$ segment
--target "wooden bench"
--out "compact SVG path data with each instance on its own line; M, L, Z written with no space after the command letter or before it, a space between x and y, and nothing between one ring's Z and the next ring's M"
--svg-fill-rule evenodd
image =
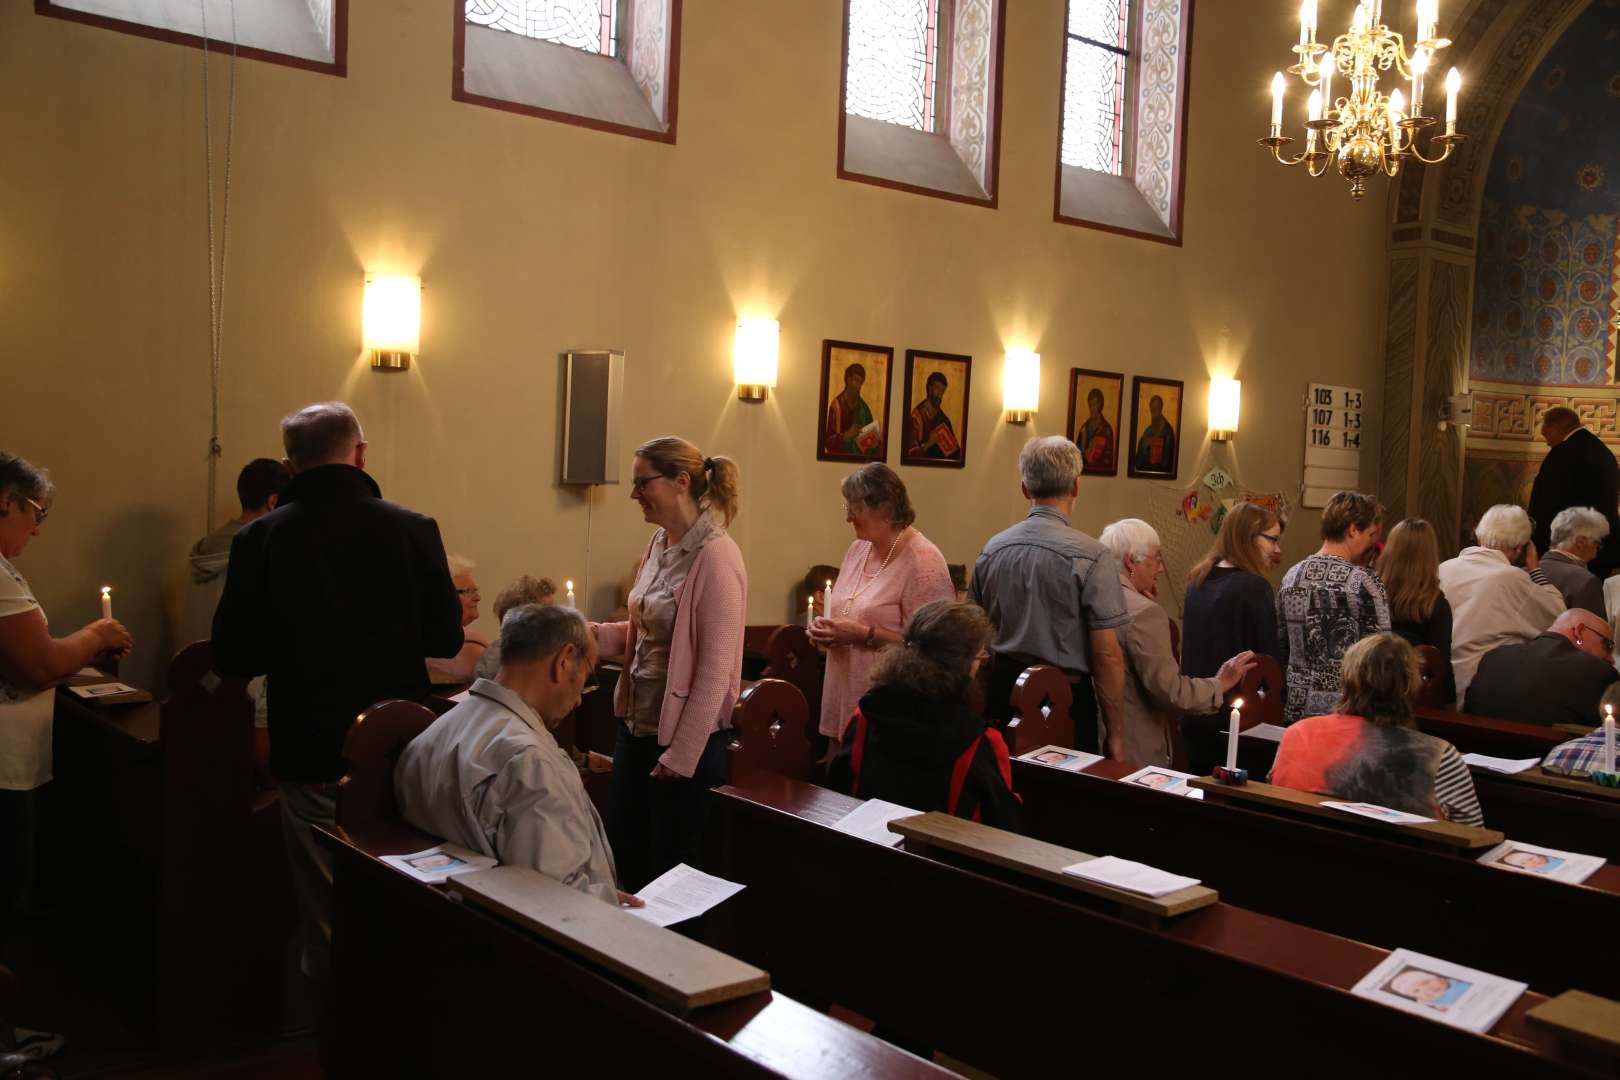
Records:
M1231 1043L1232 1032L1263 1022L1265 1054L1275 1061L1310 1061L1315 1074L1365 1075L1397 1045L1407 1060L1447 1062L1448 1068L1506 1070L1517 1076L1571 1074L1550 1033L1527 1026L1524 1014L1544 999L1531 993L1515 1003L1489 1036L1472 1035L1351 996L1347 990L1388 955L1387 951L1218 902L1153 928L1125 922L1104 902L1028 877L1011 882L999 867L974 871L830 829L858 800L780 778L765 777L747 786L715 789L715 872L747 888L712 915L706 926L711 944L771 971L774 984L803 999L851 1008L912 1045L925 1046L998 1077L1049 1076L1091 1036L1113 1047L1157 1048L1171 1031L1178 1045L1206 1052Z
M1205 801L1226 801L1283 813L1332 820L1337 826L1355 831L1398 835L1413 844L1463 854L1470 852L1483 853L1507 839L1501 831L1438 820L1404 825L1349 813L1323 804L1343 800L1256 781L1236 786L1224 785L1210 778L1198 778L1189 782L1192 787L1204 792Z
M1053 666L1039 665L1027 669L1017 677L1011 695L1012 717L1005 731L1011 754L1018 755L1049 745L1072 746L1074 739L1074 726L1071 711L1073 691L1063 671Z
M1607 925L1620 914L1620 866L1605 866L1579 886L1481 866L1476 854L1423 848L1399 832L1360 831L1349 824L1353 817L1294 817L1209 796L1202 800L1164 794L1117 782L1133 768L1113 761L1100 761L1079 774L1029 762L1013 761L1014 786L1023 799L1023 824L1028 835L1051 843L1137 860L1203 880L1228 902L1386 948L1402 946L1520 979L1549 994L1576 987L1620 998L1620 973L1589 963L1577 952L1548 948L1547 927ZM1536 912L1533 920L1506 917L1513 912ZM1398 903L1391 897L1392 882L1400 882Z
M809 735L812 728L807 702L797 687L781 679L767 678L744 686L734 707L728 761L728 778L734 783L759 772L772 772L808 781L814 779L817 772L817 756Z
M1620 1003L1579 991L1569 991L1547 1001L1528 1011L1527 1016L1532 1022L1546 1026L1557 1034L1563 1051L1577 1060L1590 1060L1594 1072L1614 1073L1620 1063Z
M1453 743L1460 752L1514 759L1544 756L1554 748L1572 737L1569 733L1544 725L1528 724L1442 709L1419 707L1415 710L1418 730Z

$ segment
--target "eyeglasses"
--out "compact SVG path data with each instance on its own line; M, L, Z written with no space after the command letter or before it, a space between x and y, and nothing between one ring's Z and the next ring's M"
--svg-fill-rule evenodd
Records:
M1603 644L1604 650L1612 653L1614 642L1613 638L1590 626L1586 626L1582 628L1586 633L1590 633L1598 637ZM1583 635L1578 630L1576 643L1578 646L1583 643L1582 639Z
M644 491L647 485L658 479L669 479L661 474L656 473L645 476L637 477L632 475L631 482L631 486L635 492L640 493Z
M463 596L471 594L476 594L480 591L476 585L471 587L463 588L459 588L455 591L459 594Z
M1257 535L1258 539L1264 540L1276 546L1280 547L1281 543L1281 534L1273 535L1271 534L1261 533Z
M43 525L48 515L49 511L43 506L31 498L24 496L24 500L33 508L36 513L36 525Z

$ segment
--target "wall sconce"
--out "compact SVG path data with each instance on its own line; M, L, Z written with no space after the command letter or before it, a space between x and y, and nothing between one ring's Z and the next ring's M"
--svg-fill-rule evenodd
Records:
M777 320L755 319L741 321L737 324L734 342L734 380L740 400L759 402L766 400L769 390L777 384L779 352L779 324Z
M1211 380L1208 395L1208 408L1210 435L1211 441L1226 442L1232 439L1239 427L1241 384L1240 380L1220 378Z
M370 352L372 368L382 370L406 370L419 350L420 338L421 280L418 276L376 274L367 273L365 282L362 319L363 348Z
M1460 428L1470 428L1474 406L1473 396L1470 392L1450 396L1441 402L1438 429L1443 432L1450 426L1456 426Z
M1038 409L1040 373L1040 354L1027 350L1010 350L1005 355L1003 373L1003 396L1007 422L1015 424L1027 424Z

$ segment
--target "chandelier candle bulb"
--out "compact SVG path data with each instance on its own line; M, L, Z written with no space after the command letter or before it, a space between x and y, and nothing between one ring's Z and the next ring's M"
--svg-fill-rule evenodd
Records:
M1438 0L1417 0L1418 42L1431 41L1435 39L1438 20Z
M111 590L110 586L103 586L100 591L101 610L103 619L112 619Z
M1322 112L1322 96L1320 88L1312 91L1308 101L1308 122L1320 121ZM1307 153L1315 153L1317 144L1318 131L1313 127L1307 127Z
M1411 72L1412 96L1410 114L1414 118L1422 115L1422 109L1425 74L1428 62L1428 52L1420 48L1415 51L1410 64Z
M1285 81L1281 72L1276 72L1271 84L1272 102L1270 125L1270 138L1280 138L1285 87Z
M1331 88L1333 71L1335 66L1332 51L1330 50L1322 56L1319 66L1320 90L1322 97L1324 114L1333 108L1333 98Z
M1229 716L1229 725L1227 751L1225 764L1228 771L1235 770L1237 766L1239 741L1239 732L1241 721L1241 710L1243 699L1235 698Z
M1455 134L1457 112L1457 98L1461 82L1459 70L1454 67L1449 70L1446 81L1447 98L1446 109L1446 134L1451 135Z
M1303 56L1305 47L1314 41L1314 35L1316 23L1316 0L1304 0L1300 8L1300 44Z
M1404 101L1401 91L1397 88L1391 93L1388 104L1391 142L1391 153L1400 153L1401 130L1399 125L1404 109Z

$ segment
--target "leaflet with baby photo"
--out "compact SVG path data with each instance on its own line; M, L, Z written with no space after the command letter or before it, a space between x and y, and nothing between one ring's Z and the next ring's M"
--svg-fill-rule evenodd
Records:
M1190 781L1197 778L1193 775L1157 766L1149 766L1121 778L1119 782L1180 796L1201 797L1203 792L1190 786Z
M1352 988L1353 994L1408 1012L1477 1033L1487 1032L1527 989L1528 985L1404 949L1397 949Z
M1573 853L1510 840L1498 845L1478 858L1479 863L1499 869L1549 878L1553 880L1576 884L1582 883L1606 863L1603 857Z
M1079 772L1102 760L1103 756L1050 744L1018 756L1018 760L1034 762L1067 771Z
M381 856L383 861L417 880L431 884L443 884L451 875L493 868L499 861L456 845L446 843L411 854Z
M1362 802L1345 802L1328 800L1318 804L1323 807L1337 810L1366 818L1391 824L1407 825L1433 822L1435 819L1421 816L1374 804Z

